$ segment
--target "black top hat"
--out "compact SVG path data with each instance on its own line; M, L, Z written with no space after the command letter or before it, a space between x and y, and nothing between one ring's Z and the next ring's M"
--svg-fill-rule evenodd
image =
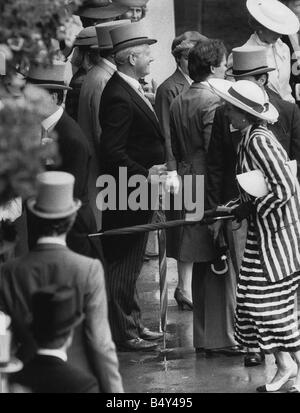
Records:
M52 284L37 290L32 297L32 312L33 320L31 326L32 332L37 341L47 342L60 337L68 333L83 320L83 316L79 311L76 300L75 290L73 287L65 286L59 286Z

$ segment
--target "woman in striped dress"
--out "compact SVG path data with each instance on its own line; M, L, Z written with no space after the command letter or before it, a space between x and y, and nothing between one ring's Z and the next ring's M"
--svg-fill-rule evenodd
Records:
M276 122L278 114L275 108L268 102L265 94L261 88L252 82L242 80L235 83L221 80L209 81L216 93L226 101L226 114L234 127L242 131L242 138L239 144L237 174L258 170L264 175L266 187L265 195L258 197L253 196L257 189L243 187L253 195L240 188L239 205L232 210L238 222L247 217L248 223L247 240L238 281L235 326L235 338L242 345L254 352L262 350L266 353L273 353L277 363L277 371L271 382L258 388L257 391L277 391L290 379L295 378L295 383L289 392L300 392L300 336L298 327L296 305L296 292L300 279L300 189L297 179L290 166L288 156L283 148L266 126L267 122Z

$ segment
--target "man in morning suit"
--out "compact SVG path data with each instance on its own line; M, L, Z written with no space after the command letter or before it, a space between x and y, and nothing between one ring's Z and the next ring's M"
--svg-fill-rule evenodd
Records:
M67 114L62 105L63 101L64 91L69 88L64 84L65 64L56 64L48 67L40 66L32 66L28 75L27 81L45 89L49 92L52 98L52 106L50 109L51 115L46 118L42 123L42 141L49 139L49 132L54 131L57 135L57 142L60 159L58 162L49 160L47 166L47 170L58 170L70 173L75 176L74 196L81 200L82 205L77 215L76 220L67 238L67 244L73 251L93 258L97 258L103 261L103 255L101 241L99 238L92 239L87 237L87 234L96 232L97 228L95 218L89 203L87 183L90 171L90 151L87 140L78 124ZM34 246L37 238L35 220L33 215L29 211L28 218L28 223L29 245L30 248Z
M34 393L98 393L99 391L96 378L75 367L71 366L68 362L67 350L71 345L75 327L82 322L83 316L77 308L76 295L76 291L74 287L49 285L36 291L32 297L32 319L31 330L37 345L37 352L33 359L26 364L22 370L11 377L11 382L19 384Z
M268 126L287 152L291 160L296 158L298 179L300 175L300 112L296 104L285 101L278 95L267 87L268 77L268 72L275 70L267 66L266 52L262 46L243 46L232 50L233 67L228 69L227 76L231 76L238 80L249 80L258 84L267 94L271 103L275 106L279 113L279 117L277 122ZM207 179L206 192L208 204L206 208L213 208L218 205L222 205L239 196L235 170L237 158L237 146L240 141L240 132L233 129L225 113L224 106L216 110L207 157ZM229 228L231 223L225 225L230 251L231 258L234 264L235 271L238 273L241 261L245 239L246 227L234 232ZM262 359L261 355L249 353L245 357L245 366L253 366L261 363ZM220 224L214 224L215 237L220 229ZM231 275L235 277L239 274Z
M76 328L73 341L68 353L68 357L70 364L96 377L101 392L117 393L123 391L122 381L119 372L119 366L114 344L112 340L107 311L107 299L103 267L99 260L80 255L70 250L66 245L67 234L74 222L82 201L73 198L74 176L66 172L54 171L41 173L37 178L38 190L37 197L33 197L27 200L27 208L36 216L37 234L38 238L35 247L27 254L14 260L10 260L1 267L0 280L0 309L11 316L15 336L19 344L17 356L26 363L32 358L35 349L32 343L32 335L29 330L32 319L32 296L38 289L54 284L58 286L69 286L75 289L78 308L85 317L84 322Z
M118 70L108 82L103 92L100 107L100 122L102 130L100 145L100 165L102 174L112 175L116 182L117 194L126 188L119 188L119 167L126 168L128 179L134 175L139 175L148 189L152 175L159 175L165 172L166 168L163 164L165 160L164 139L156 116L150 103L144 95L138 79L149 74L149 66L152 60L150 45L156 42L146 36L141 22L126 24L110 31L114 47L115 60ZM141 313L137 297L136 282L141 270L146 243L146 233L108 237L103 238L104 255L108 265L107 278L108 290L110 295L109 314L113 337L119 349L132 350L147 350L155 348L157 344L149 341L162 337L161 333L152 332L143 326L141 319ZM152 209L142 210L131 210L130 206L124 211L118 204L116 210L103 210L103 230L147 223L151 221L153 213Z

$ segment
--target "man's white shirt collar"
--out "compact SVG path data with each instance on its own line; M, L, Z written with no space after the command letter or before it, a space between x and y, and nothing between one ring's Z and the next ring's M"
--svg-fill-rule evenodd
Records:
M62 116L64 111L64 109L61 105L59 108L59 109L47 118L42 121L42 126L44 129L44 130L48 131L55 126Z
M106 58L102 58L102 61L108 66L115 71L117 70L117 69L116 65L107 59Z
M140 91L141 87L141 86L138 80L135 79L119 71L118 72L119 76L124 80L133 88L139 91Z
M37 244L59 244L65 246L66 246L66 241L63 239L59 237L55 237L45 236L46 237L41 237L37 240Z
M67 355L65 351L57 349L42 349L42 348L37 350L37 354L42 355L49 356L53 356L58 358L65 362L67 361Z

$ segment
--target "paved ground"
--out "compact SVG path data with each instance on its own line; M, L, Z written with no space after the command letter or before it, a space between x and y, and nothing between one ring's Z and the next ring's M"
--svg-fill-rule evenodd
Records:
M164 352L162 344L158 350L146 353L140 352L119 352L120 366L126 392L153 393L254 393L257 386L263 384L274 375L275 369L273 356L267 356L265 364L257 367L245 368L243 364L243 356L232 357L220 355L207 358L204 354L195 354L192 339L192 319L193 313L189 311L178 311L173 295L176 286L177 274L174 260L168 259L168 274L169 296L167 337L166 346L169 352ZM145 263L139 282L139 288L145 325L155 330L159 329L159 298L158 263L155 259Z

